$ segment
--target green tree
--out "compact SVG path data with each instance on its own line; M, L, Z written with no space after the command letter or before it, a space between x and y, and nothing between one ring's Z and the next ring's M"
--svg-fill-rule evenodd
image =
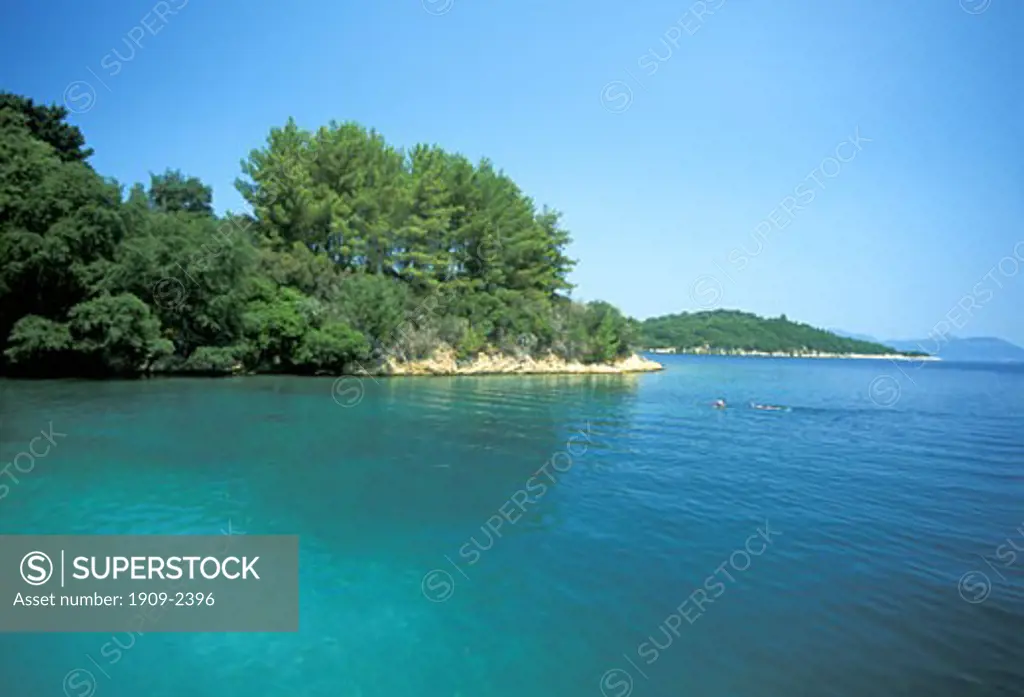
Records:
M48 374L61 375L74 372L72 365L76 359L72 349L74 343L68 325L38 316L28 315L18 320L11 331L9 345L4 354L15 372L25 374Z
M396 240L394 267L400 276L425 292L435 291L437 282L442 280L449 269L451 257L451 229L453 216L457 209L445 179L452 159L438 147L419 145L409 155L409 167L407 211Z
M204 184L196 177L187 177L178 170L167 169L163 174L151 174L151 182L148 195L150 206L157 211L194 213L208 216L213 214L212 197L212 189Z
M90 372L97 373L133 374L147 371L152 363L172 352L174 348L169 341L160 337L159 321L151 315L149 307L136 296L127 293L115 296L102 296L76 305L69 313L69 326L74 348L90 366Z
M35 136L25 114L11 107L9 101L0 111L0 347L5 347L11 330L20 317L33 315L61 322L72 307L88 297L97 279L102 275L124 234L124 221L120 213L120 188L114 183L103 180L86 164L67 153L65 158L49 143ZM36 126L50 135L64 133L53 126ZM65 133L61 138L74 143L74 137Z
M331 123L311 133L291 120L270 132L264 147L250 151L236 185L252 209L252 214L216 216L211 191L200 179L169 168L125 192L117 182L103 179L85 163L90 153L79 130L65 123L66 111L4 93L0 104L0 369L36 374L138 374L156 370L222 374L240 371L340 372L354 362L419 358L447 345L464 358L492 348L515 354L553 352L571 359L610 361L627 351L635 325L606 303L577 304L569 300L570 238L556 211L538 207L512 180L485 158L477 163L433 145L418 145L405 152L389 144L378 132L354 123Z
M93 150L85 147L85 139L79 128L64 122L69 113L65 107L53 105L36 105L32 99L7 92L0 92L0 112L6 111L21 114L24 118L24 123L32 137L51 146L59 158L66 162L84 162L93 154Z
M314 372L324 371L334 373L341 373L347 365L355 361L364 361L369 358L370 347L365 337L346 324L336 322L308 332L303 338L296 352L296 364L299 368Z
M248 348L247 362L255 369L271 371L285 371L294 366L293 358L297 347L312 327L317 310L315 302L293 289L273 286L265 281L261 286L259 296L250 302L242 316L245 340Z

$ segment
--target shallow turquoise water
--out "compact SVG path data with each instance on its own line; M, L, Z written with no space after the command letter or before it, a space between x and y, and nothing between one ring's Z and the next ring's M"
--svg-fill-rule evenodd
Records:
M760 697L898 695L1022 695L1024 685L1024 369L1003 366L902 366L876 362L667 357L665 373L641 376L417 378L343 384L333 392L331 379L263 378L126 382L3 382L2 465L51 423L65 437L0 499L0 533L280 533L301 535L301 632L293 634L0 635L0 694L13 697L330 695L503 697L512 695ZM763 413L745 407L752 400L791 405L789 413ZM502 508L515 522L486 528ZM722 412L708 407L720 396L734 406Z

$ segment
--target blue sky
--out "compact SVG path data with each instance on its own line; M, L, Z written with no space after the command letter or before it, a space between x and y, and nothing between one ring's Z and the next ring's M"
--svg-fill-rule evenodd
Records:
M907 2L736 0L613 2L606 0L424 0L276 3L194 0L16 3L4 11L0 88L75 107L99 171L130 184L171 165L212 184L218 211L245 207L232 186L242 158L290 115L306 128L349 119L374 127L399 146L432 141L476 159L487 155L537 201L561 210L574 237L576 296L607 299L637 317L722 305L887 338L921 337L943 325L956 336L998 335L1024 345L1024 40L1024 4L1014 0L911 0Z

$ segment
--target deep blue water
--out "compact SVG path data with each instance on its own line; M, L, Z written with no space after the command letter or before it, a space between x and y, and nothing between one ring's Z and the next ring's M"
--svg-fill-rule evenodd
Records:
M301 536L301 630L295 634L0 635L0 696L146 697L363 696L749 697L1024 694L1024 367L1012 366L670 356L663 373L640 376L409 378L343 385L332 397L332 379L258 378L124 382L3 382L0 467L13 459L42 428L68 434L10 488L0 504L0 533L188 533L297 534ZM518 511L494 533L485 525L501 511ZM752 411L749 401L788 405L787 412ZM731 404L725 411L709 408L719 396Z

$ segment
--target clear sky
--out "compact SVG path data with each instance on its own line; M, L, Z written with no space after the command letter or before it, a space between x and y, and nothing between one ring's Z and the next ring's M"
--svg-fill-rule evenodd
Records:
M404 0L275 2L112 0L89 2L14 2L3 9L0 87L45 101L68 102L95 153L93 166L127 184L171 166L213 185L218 211L245 208L233 185L242 158L290 115L311 130L336 118L375 127L397 146L432 141L476 159L487 155L537 201L562 210L575 242L577 297L607 299L637 317L716 306L737 308L885 338L918 338L944 321L957 336L998 335L1024 345L1024 4L1018 0L826 0L643 0Z

